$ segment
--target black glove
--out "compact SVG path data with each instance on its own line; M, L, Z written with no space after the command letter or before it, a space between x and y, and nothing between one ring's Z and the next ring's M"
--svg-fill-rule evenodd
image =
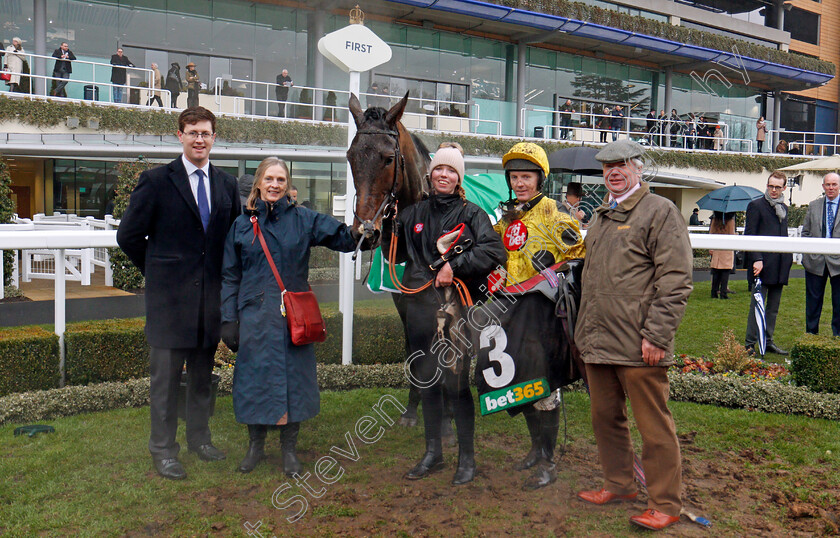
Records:
M221 328L221 339L230 350L235 353L239 350L239 321L234 322L223 322Z

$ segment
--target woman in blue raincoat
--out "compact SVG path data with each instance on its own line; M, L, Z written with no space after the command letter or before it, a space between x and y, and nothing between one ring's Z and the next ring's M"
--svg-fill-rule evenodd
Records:
M293 204L287 195L290 179L286 163L279 158L269 157L262 161L255 174L255 180L246 203L245 214L236 219L226 239L222 276L222 339L233 350L238 351L233 384L233 401L236 420L249 426L249 448L239 467L240 472L249 473L265 457L264 444L269 426L280 426L284 472L290 475L303 469L296 456L296 445L300 422L316 416L321 408L313 344L298 346L292 344L286 318L281 313L281 292L259 240L255 238L251 215L257 216L260 228L285 287L291 292L307 291L310 251L312 246L322 246L347 253L355 248L359 235L332 217Z

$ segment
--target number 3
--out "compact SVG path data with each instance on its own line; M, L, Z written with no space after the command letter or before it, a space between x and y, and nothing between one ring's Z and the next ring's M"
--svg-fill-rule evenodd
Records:
M501 326L497 325L489 325L482 330L480 334L480 348L483 349L490 346L492 340L495 344L494 347L490 349L488 357L491 362L495 362L499 364L501 371L497 376L493 367L485 368L482 373L487 384L494 388L500 388L508 385L513 381L516 371L515 364L513 358L504 351L507 343L507 336Z

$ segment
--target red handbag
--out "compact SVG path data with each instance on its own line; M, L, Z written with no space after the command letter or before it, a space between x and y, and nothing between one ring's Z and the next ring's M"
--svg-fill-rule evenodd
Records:
M0 71L0 80L5 81L7 82L11 80L11 72L7 70L4 70Z
M263 236L256 216L251 216L255 236L259 240L278 285L282 291L282 298L281 313L287 320L292 343L298 346L325 341L326 337L325 323L321 314L315 294L310 290L306 292L290 292L285 289L278 271L269 251Z

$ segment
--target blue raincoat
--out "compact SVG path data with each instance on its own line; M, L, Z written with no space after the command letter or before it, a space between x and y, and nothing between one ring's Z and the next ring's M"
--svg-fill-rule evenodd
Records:
M281 315L281 292L259 242L254 235L250 215L238 216L227 235L222 270L222 322L240 321L240 344L234 373L233 400L236 421L246 424L275 424L288 412L288 422L298 422L314 417L321 409L313 344L296 346L291 343L286 318ZM356 248L349 228L332 217L290 203L285 197L271 206L258 199L256 203L260 228L285 286L290 291L307 291L310 251L312 246L324 246L333 250L348 252Z

